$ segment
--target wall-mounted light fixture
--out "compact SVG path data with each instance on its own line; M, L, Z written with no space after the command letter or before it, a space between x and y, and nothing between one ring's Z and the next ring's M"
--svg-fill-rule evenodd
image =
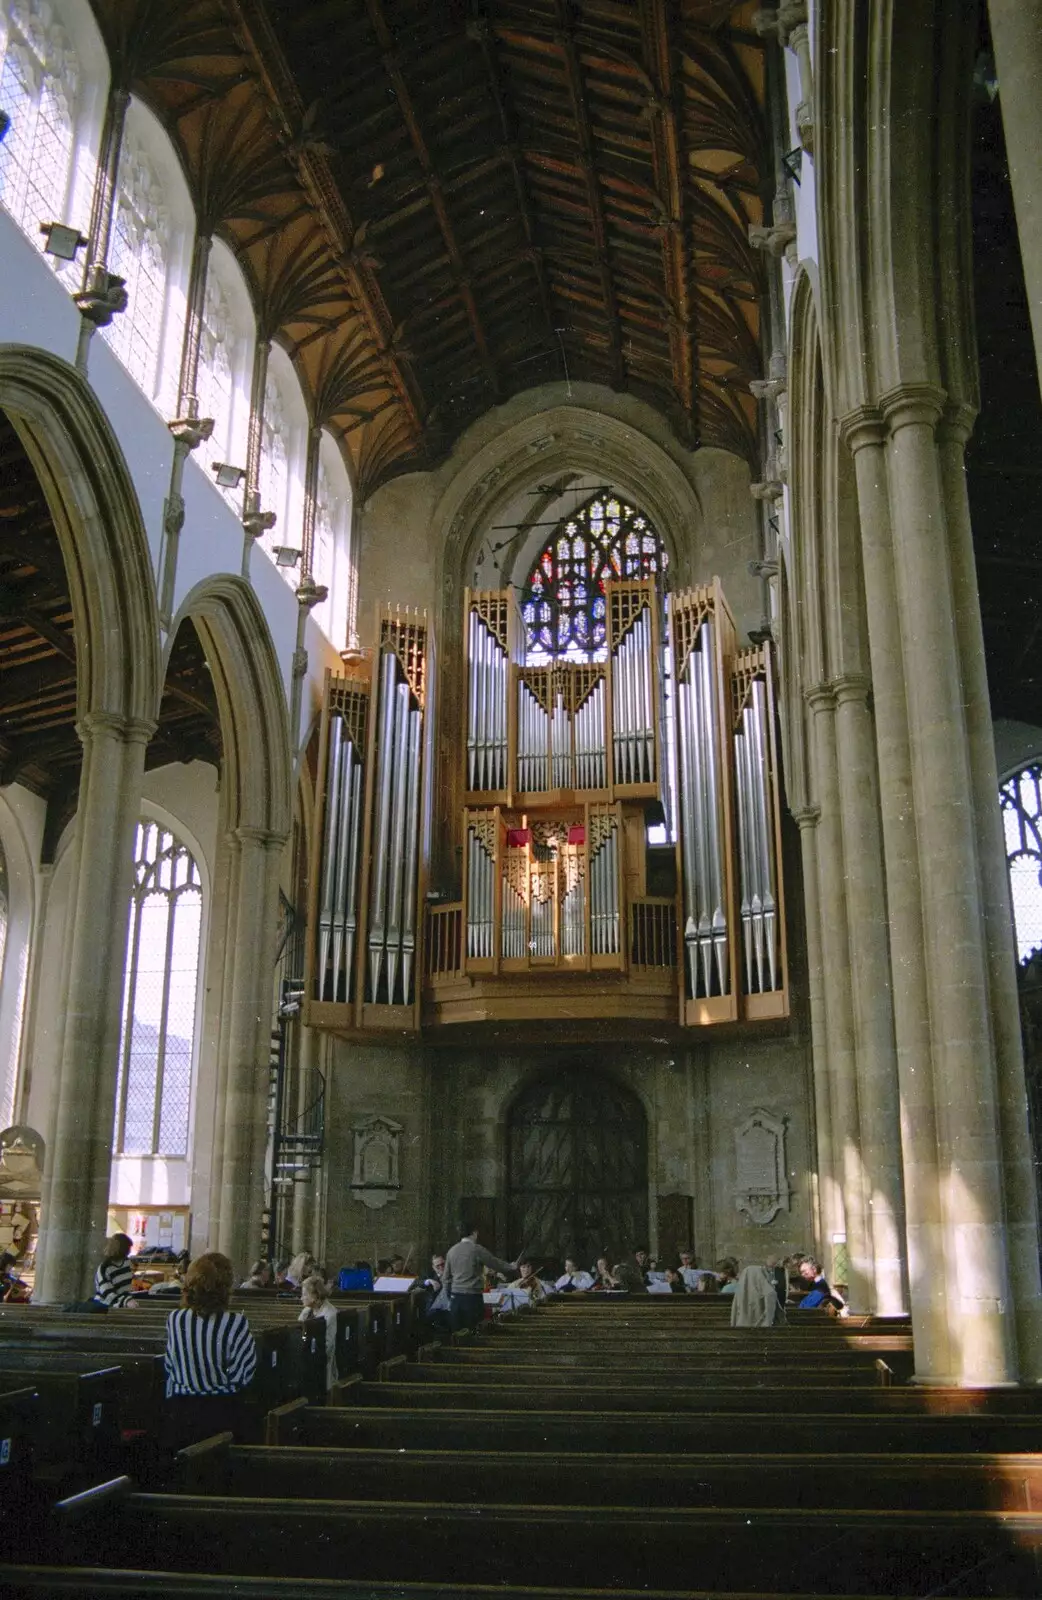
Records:
M86 247L90 241L77 229L54 221L40 223L40 232L45 238L44 248L45 252L63 261L74 261L79 250Z
M214 462L210 465L215 474L217 485L222 488L236 489L245 477L246 469L227 463Z
M273 546L272 551L276 565L281 568L290 568L296 565L301 558L303 553L301 549L284 546Z

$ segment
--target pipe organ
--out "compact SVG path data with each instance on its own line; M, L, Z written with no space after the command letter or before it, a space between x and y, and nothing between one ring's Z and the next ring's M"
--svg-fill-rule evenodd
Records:
M429 701L432 661L427 619L397 612L382 616L376 643L328 680L320 728L305 1018L351 1038L499 1022L595 1029L608 1020L696 1027L785 1017L788 1005L773 665L769 646L738 649L733 618L717 581L660 598L654 579L605 581L603 659L530 656L511 589L465 591L462 660L456 666L461 723L442 731L442 761L458 761L463 804L457 821L434 806L435 825L456 835L458 876L427 894L428 817L435 793ZM443 769L437 792L452 792Z
M315 839L322 848L312 856L307 951L307 1013L313 1024L363 1031L412 1030L419 1026L421 998L422 914L426 882L426 833L427 713L430 672L428 628L424 617L390 611L380 619L376 648L349 660L344 676L328 675L319 742Z

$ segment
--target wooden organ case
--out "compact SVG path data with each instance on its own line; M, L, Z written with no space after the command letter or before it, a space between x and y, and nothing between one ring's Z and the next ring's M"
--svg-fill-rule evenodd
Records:
M510 590L467 590L464 599L462 724L455 745L465 788L458 832L456 897L427 893L426 867L432 770L429 708L432 662L426 619L387 612L374 650L328 681L321 727L304 1020L354 1038L510 1022L538 1032L567 1022L573 1039L607 1021L632 1030L759 1022L788 1016L788 996L773 665L769 645L740 649L719 581L660 598L653 578L605 584L603 659L528 659L525 630ZM658 820L665 843L649 844L649 817Z

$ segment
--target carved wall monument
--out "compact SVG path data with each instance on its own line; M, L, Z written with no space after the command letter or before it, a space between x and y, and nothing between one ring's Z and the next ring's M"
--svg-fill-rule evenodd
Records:
M393 1199L400 1188L399 1173L399 1147L402 1125L388 1118L374 1115L359 1119L352 1125L353 1147L353 1174L351 1186L354 1196L370 1209L380 1209Z
M735 1129L736 1177L736 1208L756 1224L765 1225L771 1222L781 1209L788 1210L790 1203L785 1150L786 1118L777 1119L763 1109L757 1109Z

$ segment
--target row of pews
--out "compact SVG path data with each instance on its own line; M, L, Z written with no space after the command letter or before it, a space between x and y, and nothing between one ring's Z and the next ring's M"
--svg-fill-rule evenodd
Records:
M162 1483L143 1484L126 1471L62 1496L50 1508L28 1560L0 1569L0 1592L17 1600L49 1594L196 1597L392 1596L397 1600L497 1595L509 1600L812 1596L1042 1596L1042 1400L1034 1389L964 1390L915 1387L907 1323L801 1313L779 1330L731 1330L727 1304L696 1299L572 1296L529 1314L509 1316L446 1345L424 1343L416 1303L405 1299L379 1312L398 1337L379 1351L371 1332L365 1361L357 1343L327 1404L302 1389L268 1405L258 1438L238 1443L223 1434L182 1451ZM287 1313L274 1302L250 1302L258 1337L277 1330ZM34 1337L59 1320L37 1312ZM9 1337L6 1318L0 1328L0 1363Z

